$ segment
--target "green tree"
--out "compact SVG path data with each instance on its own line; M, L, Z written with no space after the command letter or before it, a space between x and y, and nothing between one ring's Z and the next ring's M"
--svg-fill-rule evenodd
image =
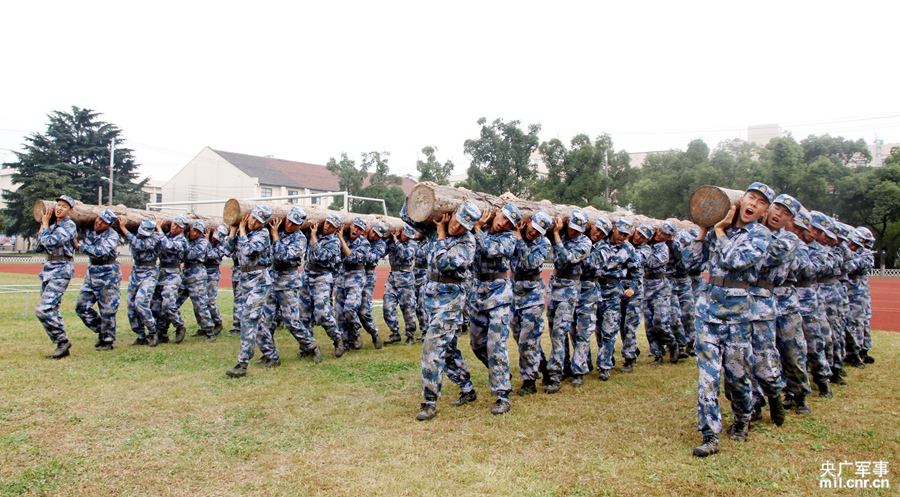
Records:
M600 209L610 209L633 178L630 166L630 156L625 151L615 152L610 135L605 134L592 141L586 134L580 134L571 139L571 145L568 149L559 139L553 139L540 145L539 152L549 172L546 177L538 181L534 189L535 196L548 199L555 202L579 205L591 205Z
M389 215L396 215L405 199L404 191L400 188L401 179L395 175L390 174L388 162L389 152L368 152L362 154L359 166L343 152L338 160L332 157L326 164L326 168L338 177L340 188L352 195L384 199ZM361 213L384 213L379 203L371 201L350 199L349 206L351 211ZM337 201L328 206L335 210L343 208L343 202ZM369 170L375 171L370 175Z
M825 134L823 135L810 135L799 143L803 148L804 162L811 163L820 157L826 157L836 165L843 166L858 166L868 164L872 159L871 154L865 141L860 139L854 141Z
M453 161L447 160L442 164L436 157L436 148L432 146L427 146L422 148L421 152L425 155L425 160L417 160L416 168L420 174L419 181L430 181L439 184L444 185L448 184L448 178L454 167Z
M16 191L3 191L8 203L5 213L4 230L8 233L17 233L27 236L35 234L39 225L33 220L32 207L37 199L52 199L61 194L67 194L86 203L93 203L99 187L103 187L106 201L108 180L100 179L109 174L110 144L113 139L116 143L113 170L113 202L131 207L142 207L146 201L145 195L141 190L146 180L136 182L138 165L135 161L132 150L120 145L126 142L117 126L100 120L98 112L73 106L70 112L56 111L50 114L47 129L44 133L35 133L25 139L24 152L16 152L17 161L3 164L3 168L15 168L17 172L12 177L12 182L20 185Z
M505 122L498 118L488 125L486 119L482 117L476 122L482 127L478 138L465 140L464 145L465 153L471 157L467 179L459 185L477 191L498 195L508 192L527 199L537 175L537 165L532 161L532 154L538 149L540 125L536 124L529 125L526 130L521 129L519 120Z

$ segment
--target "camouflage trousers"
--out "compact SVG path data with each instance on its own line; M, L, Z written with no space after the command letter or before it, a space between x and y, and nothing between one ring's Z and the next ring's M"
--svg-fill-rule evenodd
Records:
M332 278L330 274L320 274L309 277L305 271L301 277L301 285L299 294L300 304L300 319L312 333L313 325L321 325L324 329L335 345L339 340L343 342L343 336L337 326L332 305Z
M598 346L598 369L608 370L613 369L616 339L620 327L622 307L622 284L607 285L601 286L601 298L597 308L597 318L596 331Z
M593 281L582 281L579 298L575 308L575 319L574 326L570 334L570 340L572 345L571 374L576 375L587 375L593 367L590 346L590 340L596 329L597 313L597 305L600 295L599 286ZM568 344L565 351L568 352Z
M654 357L662 357L665 353L665 347L675 343L675 338L672 328L671 290L667 282L660 282L656 288L649 286L645 287L644 309L645 329L651 353Z
M673 294L676 298L680 321L681 325L682 335L676 337L681 345L693 348L696 334L695 319L695 303L692 279L688 277L675 278L673 282ZM673 301L673 309L676 304Z
M698 382L698 430L705 435L722 433L722 417L719 402L720 379L724 367L725 388L731 399L731 407L735 420L749 422L752 412L752 391L750 363L751 346L750 342L751 328L750 323L726 324L718 324L703 322L697 336Z
M275 359L280 359L274 340L274 334L279 320L284 324L290 333L298 343L300 352L313 352L317 347L317 343L312 333L300 319L299 290L288 288L278 288L274 287L270 290L262 309L257 336L257 341L262 355Z
M831 333L830 342L826 342L826 347L830 346L830 351L826 348L826 354L832 369L842 370L845 349L845 328L844 315L842 312L843 304L841 298L840 289L842 286L838 283L826 284L820 284L819 300L824 308L829 327Z
M59 343L68 341L62 316L60 312L61 300L74 273L74 265L70 262L60 261L46 262L39 276L41 283L41 291L40 300L35 309L35 315L44 328L48 336L53 343Z
M241 303L240 320L241 324L240 347L237 363L246 366L252 358L257 344L257 336L259 332L262 319L263 309L272 285L272 278L270 273L267 269L263 269L245 273L242 273L240 282L242 299Z
M643 298L641 294L637 292L631 298L622 296L622 301L620 315L620 324L619 329L622 342L622 349L621 354L624 359L636 359L640 353L637 343L637 331L639 327L642 311Z
M561 382L565 368L569 365L566 360L567 338L575 324L575 309L578 297L576 292L571 299L557 300L551 298L547 313L550 329L551 349L549 358L547 362L548 382L557 383Z
M775 320L751 321L751 356L750 360L752 373L751 379L754 387L754 395L758 397L779 395L784 387L784 381L781 374L781 360L776 341L776 327Z
M397 313L398 305L403 314L405 333L406 337L411 338L415 338L416 328L416 322L417 300L414 286L404 286L398 287L394 285L389 277L385 290L383 302L383 318L392 336L399 335L399 323Z
M370 270L366 269L366 282L363 290L359 316L362 328L371 335L377 334L378 330L375 324L373 312L373 299L374 289L376 282L376 275L374 269Z
M127 299L127 315L131 329L140 338L146 338L146 333L154 333L156 329L156 322L151 309L151 303L158 279L158 268L154 266L140 266L134 265L129 280Z
M487 366L489 373L489 386L492 394L501 399L509 400L509 394L512 388L507 344L510 332L511 310L511 304L504 304L485 310L481 310L470 317L471 328L470 343L472 349L476 356Z
M354 342L359 336L359 332L362 326L361 314L362 310L362 301L365 284L365 274L361 271L354 271L343 275L336 286L334 302L338 327L342 332L344 341L349 344Z
M166 335L169 324L173 324L177 327L184 326L184 321L179 310L178 299L182 281L181 271L176 269L160 269L159 278L154 293L151 304L151 308L157 324L156 332L162 336Z
M210 330L215 326L211 316L210 307L210 303L208 297L207 274L206 270L202 265L185 269L183 273L183 285L187 295L191 301L195 318L199 327L203 330Z
M429 322L429 316L425 310L424 297L424 293L426 284L424 280L422 280L417 276L415 285L416 305L416 313L418 324L418 326L423 338L426 332Z
M232 268L231 282L233 293L233 320L232 328L236 330L240 330L240 310L237 304L240 300L240 269L236 263Z
M543 353L540 342L543 333L544 319L544 304L514 309L510 323L512 334L518 346L520 374L523 380L536 380L538 376Z
M115 343L116 335L116 315L120 301L120 284L121 276L119 263L97 266L93 265L89 266L76 302L76 313L87 327L99 335L100 341L107 343ZM99 312L93 308L96 304L99 309Z
M777 349L780 357L786 393L795 397L805 396L811 391L808 378L807 365L808 348L803 329L803 320L798 312L785 315L779 315L776 319L776 339Z
M423 294L425 298L424 304L426 313L430 316L422 351L422 371L423 399L426 404L436 404L441 392L442 376L445 372L450 380L460 386L461 392L469 392L474 389L466 363L458 347L457 331L466 297L466 291L462 285L452 284L444 284L430 281L425 287Z
M849 302L847 318L846 355L858 355L863 351L865 343L865 330L866 326L865 303L865 294L852 291L849 295Z
M218 285L220 281L221 274L218 266L214 267L207 267L206 269L207 277L206 290L209 311L211 320L215 326L220 326L222 323L221 313L217 304L218 290Z
M826 332L821 325L822 319L814 315L802 315L802 323L803 331L807 346L807 365L808 371L812 376L814 382L819 383L828 381L831 376L830 366L826 356L825 347L826 340L824 336Z

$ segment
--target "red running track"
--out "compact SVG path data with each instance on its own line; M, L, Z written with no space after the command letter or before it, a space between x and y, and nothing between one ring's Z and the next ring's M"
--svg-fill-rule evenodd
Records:
M872 329L881 330L900 331L900 278L894 278L872 277L870 281L873 308ZM42 264L0 264L0 273L32 274L36 276L41 271ZM379 299L383 298L384 289L389 271L388 267L379 266L376 270L376 282L374 294L374 298ZM231 282L231 267L226 264L221 267L222 276L219 287L230 288ZM83 277L88 264L75 264L75 277ZM126 282L131 272L131 264L121 264L122 276ZM544 280L549 279L549 271L544 270Z

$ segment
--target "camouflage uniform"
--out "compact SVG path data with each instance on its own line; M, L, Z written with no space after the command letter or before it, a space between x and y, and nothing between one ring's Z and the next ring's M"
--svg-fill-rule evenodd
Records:
M39 231L38 242L41 249L46 251L48 256L39 276L41 283L41 291L40 300L35 309L35 315L41 323L51 341L56 344L69 343L60 311L61 300L74 273L74 267L72 260L74 251L73 242L77 230L76 223L67 217Z
M159 250L159 239L155 231L155 223L151 220L144 220L137 234L127 233L126 238L130 246L133 260L133 265L129 281L127 299L127 316L132 330L141 342L145 340L147 333L155 333L156 327L156 322L151 309L151 302L157 283L159 272L157 261Z
M475 232L476 246L476 255L474 261L474 273L479 280L475 291L477 295L477 312L470 315L471 331L471 346L476 356L489 368L489 382L491 393L500 399L508 401L511 387L507 342L509 337L512 300L512 285L507 273L510 267L510 262L516 247L516 239L512 231L494 232L485 233L479 230ZM499 212L495 215L504 215Z
M819 291L818 279L825 271L824 267L830 263L827 248L814 240L806 245L805 253L810 262L800 272L801 277L798 281L798 294L801 306L801 316L804 321L804 331L808 349L808 369L817 385L821 386L820 381L827 382L832 375L831 364L831 328L826 316L825 301Z
M513 311L510 325L513 336L518 345L520 374L524 381L536 381L543 354L540 343L544 325L545 285L541 275L541 270L550 250L550 241L544 236L540 236L531 241L524 239L517 240L514 254L510 264L513 272ZM538 232L544 232L545 228L538 226ZM548 216L546 225L551 222Z
M550 281L551 295L548 311L548 321L550 325L551 352L547 367L549 384L560 384L565 368L571 366L565 362L566 342L567 336L574 327L575 309L579 299L580 290L581 262L591 254L592 244L589 238L583 234L584 227L582 224L580 233L574 238L562 235L560 243L553 243L555 271Z
M417 302L416 293L416 275L412 272L418 250L418 243L410 238L406 243L390 238L387 245L387 250L391 271L388 278L383 301L383 317L393 341L399 341L399 322L397 316L397 306L401 308L404 317L405 333L408 341L415 339Z
M610 244L611 253L598 271L598 278L600 289L600 302L597 309L597 319L596 330L598 346L598 370L611 370L614 364L615 344L621 321L622 303L624 289L623 281L626 277L627 265L632 256L633 246L627 242L619 244Z
M427 239L418 244L415 257L415 282L416 304L416 313L418 321L418 325L423 338L428 326L429 317L425 311L424 298L424 290L425 286L428 281L428 259L430 252L431 244L431 240Z
M215 243L211 242L204 263L207 276L207 297L209 305L210 316L213 322L216 335L221 330L222 324L222 317L217 303L218 291L218 285L220 281L221 275L220 267L222 259L229 254L225 241L227 234L227 230L223 226L219 226L214 233L214 237L218 237Z
M211 317L207 283L207 272L204 264L210 249L210 243L203 235L207 225L202 221L194 221L192 227L199 230L201 234L194 240L187 239L187 250L185 254L182 282L187 294L190 298L195 316L200 329L211 336L214 323Z
M269 232L264 226L243 235L239 235L237 241L238 260L241 267L241 278L240 283L242 298L240 316L241 329L240 346L237 363L245 367L253 356L257 341L257 337L262 327L263 308L268 298L272 285L272 278L269 268L271 264L271 244ZM258 221L265 224L271 215L270 211L260 209L258 205L253 211ZM263 354L270 357L273 351L260 349Z
M225 239L224 246L224 250L226 254L232 261L232 265L231 284L233 292L233 300L232 331L240 332L240 307L243 300L240 291L240 266L238 262L237 245L237 236L230 236Z
M636 359L640 353L637 344L637 331L640 324L644 294L643 279L644 270L643 253L630 242L626 240L621 244L630 258L626 263L627 276L623 283L623 291L630 289L635 293L630 297L622 296L620 324L620 332L622 343L621 356L627 361Z
M748 291L741 286L757 279L757 264L766 254L770 238L769 231L756 221L742 227L728 227L723 238L718 239L713 231L708 234L704 251L709 257L710 280L698 305L698 312L703 318L702 326L698 331L698 429L706 436L717 436L722 430L722 420L718 398L720 381L723 365L725 372L726 390L730 393L732 410L736 422L749 423L752 403L750 361L750 314L751 298Z
M674 247L677 252L675 270L672 276L673 292L679 311L682 334L679 343L685 352L693 355L695 338L695 303L693 283L693 272L699 272L699 249L700 243L694 240L695 236L686 231L681 231L675 240Z
M370 243L362 234L348 243L350 254L344 257L342 265L342 271L335 294L335 310L339 326L342 330L345 343L350 346L359 340L359 332L362 325L360 320L362 296L366 281L365 264L370 254Z
M667 244L663 242L653 243L647 242L637 249L642 252L644 267L644 305L645 329L650 348L650 352L655 358L660 358L664 355L666 347L670 347L675 343L675 339L670 322L671 316L671 288L667 281L665 273L669 258L669 249Z
M183 233L175 236L168 235L160 237L159 256L160 266L158 282L152 300L151 306L157 325L156 332L164 342L170 322L178 328L185 326L177 302L182 281L181 264L184 259L187 249L187 241Z
M378 330L375 324L373 313L373 295L376 282L376 275L375 270L380 260L386 255L387 245L385 239L379 239L374 241L370 241L370 248L369 255L365 263L365 269L366 283L363 291L360 309L360 320L362 328L373 337L378 335ZM384 237L387 233L385 232L378 235ZM376 225L373 229L380 228Z
M338 329L332 305L332 291L334 279L334 274L341 262L341 248L340 243L336 235L332 234L320 237L315 244L310 244L308 258L300 291L300 318L311 331L315 324L321 325L336 346L344 343L343 336Z
M574 326L570 331L566 346L566 363L570 365L571 374L577 377L582 376L590 372L593 368L590 346L591 336L596 332L597 312L597 305L600 298L600 290L597 280L597 272L609 256L610 248L607 240L600 240L591 243L591 253L581 261L581 275L579 293L575 309L575 319ZM571 361L569 361L569 342L572 348Z
M111 226L101 233L91 230L87 230L79 249L90 257L90 265L86 272L83 284L76 303L76 313L87 327L98 334L98 344L114 344L116 337L116 314L119 308L121 272L117 259L119 238L118 234ZM115 222L116 216L106 209L101 215L108 212L110 216L108 224ZM97 303L100 313L92 308Z
M848 335L852 335L853 341L847 341L853 345L852 350L848 350L848 355L859 357L865 355L866 345L866 309L868 294L867 273L874 268L874 256L872 252L864 247L864 241L854 233L853 242L858 246L857 250L852 252L845 263L844 269L848 280L848 298L849 302L848 325Z

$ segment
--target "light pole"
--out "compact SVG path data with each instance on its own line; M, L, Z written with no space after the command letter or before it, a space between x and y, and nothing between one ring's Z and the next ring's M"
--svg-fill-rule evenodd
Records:
M108 202L110 206L113 205L113 170L114 160L115 142L115 138L113 137L110 144L110 155L109 174L108 178L109 184L109 200Z
M101 184L99 185L98 186L98 200L97 205L103 205L102 198L102 184ZM100 178L101 182L110 179L107 177L102 177Z

